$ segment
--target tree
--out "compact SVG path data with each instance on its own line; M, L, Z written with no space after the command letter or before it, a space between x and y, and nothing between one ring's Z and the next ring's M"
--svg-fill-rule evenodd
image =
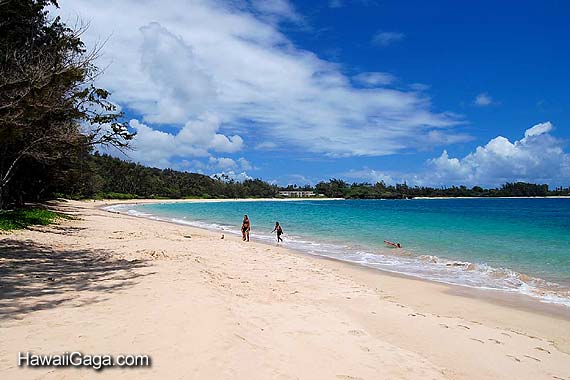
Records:
M57 0L2 0L0 7L0 209L8 201L22 201L13 190L9 191L8 184L19 182L17 188L26 187L26 182L38 181L32 175L44 175L46 182L61 166L63 161L77 152L98 144L112 145L121 149L126 148L134 135L121 120L122 114L113 103L108 100L109 92L94 86L94 80L99 72L95 64L99 49L88 51L80 37L86 26L68 27L58 17L51 19L45 7L51 5L58 6ZM40 196L41 186L32 194L28 197Z

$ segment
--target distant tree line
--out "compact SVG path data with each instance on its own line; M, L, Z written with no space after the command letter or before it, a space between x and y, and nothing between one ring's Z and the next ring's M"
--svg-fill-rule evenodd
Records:
M170 169L160 169L122 160L108 155L92 154L84 149L71 158L66 159L56 172L39 176L42 180L29 180L35 187L21 190L21 196L27 201L35 201L57 197L77 199L96 198L130 199L141 198L269 198L279 197L280 190L311 190L326 197L353 199L401 199L417 197L504 197L570 195L570 188L558 188L551 191L546 184L535 184L519 182L505 184L498 188L487 189L477 186L470 188L464 186L439 188L412 186L405 184L387 185L383 182L371 183L348 183L340 179L332 179L326 182L321 182L314 186L306 185L302 186L292 185L280 187L268 183L260 179L248 179L240 183L226 176L212 177L202 174L183 172Z
M230 198L270 198L278 196L278 187L258 179L248 179L242 182L236 181L226 176L214 178L201 174L184 172L168 169L153 168L130 162L106 155L96 153L83 155L69 164L64 176L58 179L50 190L51 196L80 199L85 198Z
M516 197L539 196L566 196L570 195L570 187L564 188L560 187L550 191L548 184L536 184L521 182L507 183L497 188L487 189L477 186L469 188L465 186L455 186L438 188L423 186L409 186L405 183L393 185L388 185L381 181L374 184L366 183L354 183L350 184L340 179L332 179L327 182L320 182L315 187L315 192L329 197L353 199L401 199L419 197Z

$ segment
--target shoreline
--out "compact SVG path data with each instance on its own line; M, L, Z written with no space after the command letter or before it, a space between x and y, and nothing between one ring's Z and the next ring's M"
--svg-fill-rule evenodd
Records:
M109 203L109 206L113 205L128 204L141 204L164 203L209 203L232 202L265 202L269 201L284 202L313 201L343 201L347 199L343 198L326 198L293 197L289 198L220 198L212 199L214 198L202 199L195 198L185 199L136 199L122 200L118 199L86 200L78 201L81 202L92 202Z
M19 288L0 287L0 332L4 340L0 350L0 369L10 379L47 378L99 378L99 373L86 369L28 369L15 366L16 352L24 350L46 353L76 349L88 353L144 353L152 356L153 366L149 369L112 369L114 379L148 379L181 377L251 379L255 378L368 379L377 378L414 379L420 378L465 380L502 378L506 372L515 379L566 379L570 371L570 321L562 316L519 308L457 293L444 284L407 278L258 242L242 243L240 238L229 234L224 238L209 230L98 210L102 203L69 201L54 207L81 218L0 237L0 269L4 270L2 280Z
M515 304L520 308L535 309L543 312L548 311L557 315L561 315L570 320L570 304L554 301L550 301L539 296L520 292L516 289L496 288L491 287L477 286L449 281L432 279L419 275L381 268L370 265L358 263L343 259L315 253L308 252L300 248L292 247L285 247L283 248L313 257L333 260L373 271L379 271L387 275L401 276L401 277L443 285L455 290L456 293L471 294L475 297L501 302L501 298L504 298L504 304ZM139 204L155 204L164 203L159 200L154 200L150 199L140 203L122 202L99 206L99 210L145 219L165 222L188 227L197 228L212 232L231 232L226 230L177 221L172 219L154 216L132 215L127 212L118 211L107 209L116 206ZM235 201L227 198L222 200L210 200L210 202L233 202ZM256 240L257 243L273 246L271 242L263 240ZM274 199L269 198L265 198L258 201L271 201ZM170 203L179 203L177 199ZM342 198L338 198L334 200L342 200ZM200 203L199 199L198 201L192 203Z

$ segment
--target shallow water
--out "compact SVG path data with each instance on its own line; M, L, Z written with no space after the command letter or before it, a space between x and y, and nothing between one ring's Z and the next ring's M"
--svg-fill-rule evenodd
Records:
M276 238L270 234L276 220L281 223L285 232L285 246L313 254L345 260L372 267L448 283L524 293L545 301L570 305L570 199L439 199L435 200L402 200L292 201L176 203L113 206L113 208L134 214L238 233L243 215L248 214L252 222L252 239L271 241ZM402 243L403 249L388 248L382 243L385 239Z

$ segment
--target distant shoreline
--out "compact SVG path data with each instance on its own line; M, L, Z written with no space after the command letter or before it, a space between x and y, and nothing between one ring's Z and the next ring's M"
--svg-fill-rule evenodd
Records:
M328 198L321 197L317 198L229 198L193 199L111 199L97 200L105 203L103 207L111 205L124 204L140 204L163 203L206 203L229 202L260 202L275 201L279 202L312 201L333 201L356 200L405 200L407 199L396 199L378 198L370 199L348 198ZM570 199L570 196L523 196L519 197L418 197L408 198L407 200L439 200L462 199ZM84 202L97 201L96 200L84 200Z
M231 202L254 202L277 201L281 202L302 201L327 201L332 200L336 201L345 200L344 198L325 198L319 197L321 198L240 198L230 199L226 198L198 199L125 199L85 200L84 202L102 202L104 203L100 208L112 205L127 204L141 204L164 203L208 203Z

